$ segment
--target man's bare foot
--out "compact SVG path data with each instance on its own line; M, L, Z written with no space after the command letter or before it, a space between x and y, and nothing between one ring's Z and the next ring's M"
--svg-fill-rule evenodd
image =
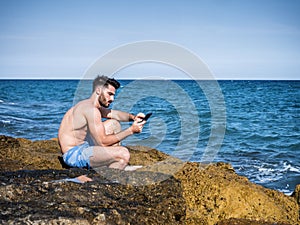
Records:
M85 175L81 175L81 176L76 177L80 182L81 183L89 182L93 181L93 180Z

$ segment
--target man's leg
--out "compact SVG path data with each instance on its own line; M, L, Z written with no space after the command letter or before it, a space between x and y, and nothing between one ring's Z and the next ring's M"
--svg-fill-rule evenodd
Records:
M94 156L90 157L90 161L91 167L95 167L108 166L109 168L124 169L127 165L129 161L130 155L130 154L127 148L120 146L120 142L112 146L107 147L95 146L93 148L93 155ZM113 119L109 119L104 122L105 131L107 135L114 134L115 134L121 131L121 126L119 122L119 121Z
M121 126L120 122L114 119L109 119L103 122L105 128L106 134L115 134L120 132L121 130Z
M121 130L121 126L120 122L114 119L109 119L104 122L105 132L108 135L112 134L116 134L120 132ZM113 145L114 146L120 146L121 144L120 142Z
M94 146L93 149L93 156L90 157L90 166L93 168L104 166L108 166L109 168L124 169L127 165L129 161L130 157L130 153L129 153L128 149L122 146L116 146L106 147L98 146Z

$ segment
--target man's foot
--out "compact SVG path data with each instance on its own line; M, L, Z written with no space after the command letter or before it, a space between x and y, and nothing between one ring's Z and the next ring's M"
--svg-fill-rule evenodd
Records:
M75 178L81 183L84 183L93 181L93 180L85 175L82 175Z

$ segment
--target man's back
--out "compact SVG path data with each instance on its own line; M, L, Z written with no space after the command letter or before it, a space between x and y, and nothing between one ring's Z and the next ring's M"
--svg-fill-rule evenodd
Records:
M70 109L67 112L64 116L61 123L58 134L59 143L61 147L62 153L66 152L71 148L78 145L83 143L85 140L87 132L87 121L85 116L85 112L89 110L93 105L89 99L80 102Z

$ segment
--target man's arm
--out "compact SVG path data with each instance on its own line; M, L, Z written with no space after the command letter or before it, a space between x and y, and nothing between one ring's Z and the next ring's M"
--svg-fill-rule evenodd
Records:
M134 120L136 116L132 114L125 112L117 110L113 110L107 109L102 107L100 110L101 114L104 118L115 119L122 122L134 121Z
M88 113L87 112L86 119L87 117L88 127L89 131L93 138L96 143L94 144L101 146L111 146L119 142L125 138L135 133L137 133L141 132L145 122L138 123L137 119L129 128L128 128L122 131L117 134L106 135L104 126L103 124L101 115L98 109L93 109L93 111Z

